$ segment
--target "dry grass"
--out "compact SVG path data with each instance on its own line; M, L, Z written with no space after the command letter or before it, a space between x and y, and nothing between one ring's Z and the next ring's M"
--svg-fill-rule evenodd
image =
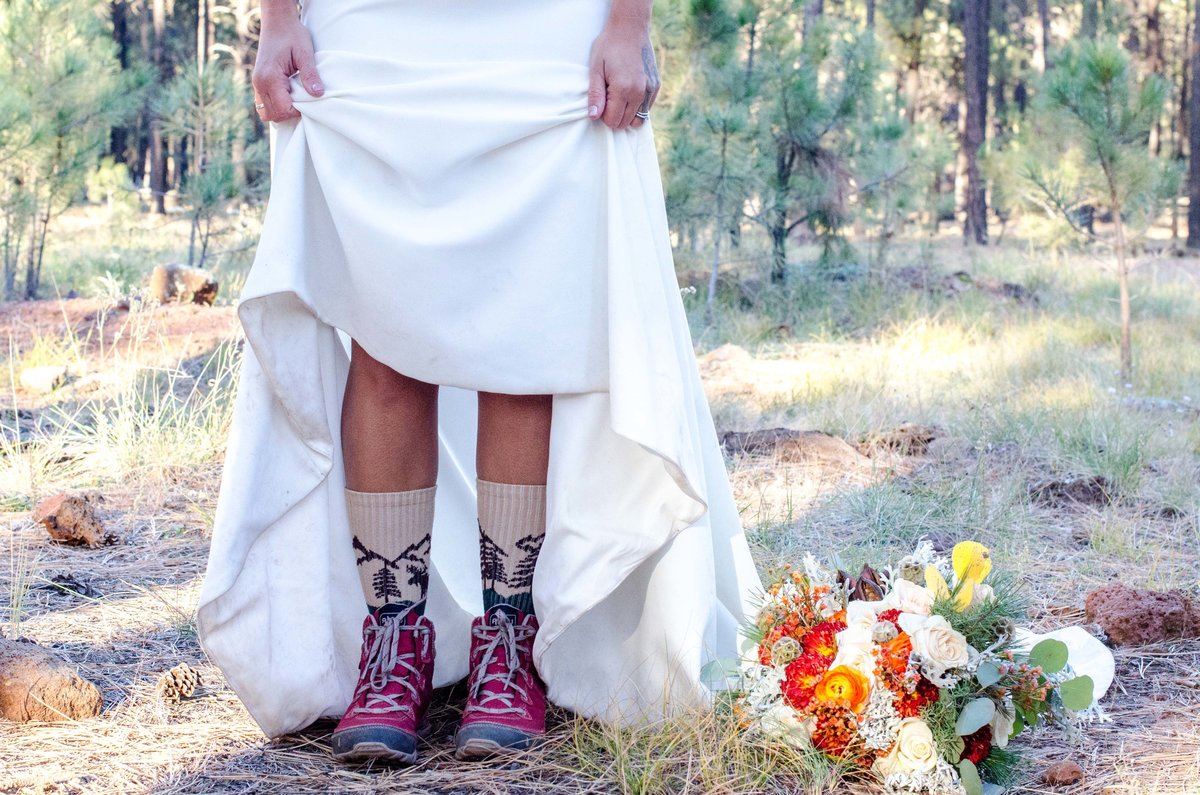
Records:
M7 344L0 379L15 408L0 410L0 627L59 650L102 688L105 704L100 718L68 724L0 724L0 792L556 793L699 794L853 791L808 758L751 746L716 711L627 732L555 711L548 745L503 764L456 762L450 738L464 694L454 687L437 693L433 732L421 765L405 770L347 767L328 759L328 723L270 743L263 737L195 642L194 613L216 493L235 351L226 344L236 331L231 308L174 307L122 318L95 299L0 307L0 340ZM849 566L890 557L924 534L979 537L994 549L999 566L1019 572L1034 592L1031 623L1040 630L1084 621L1082 595L1113 578L1141 586L1194 588L1200 553L1200 412L1200 303L1196 262L1173 261L1163 277L1147 269L1139 276L1138 381L1128 391L1111 380L1116 345L1107 319L1107 278L1088 260L1058 263L1053 271L1006 248L968 264L951 248L944 261L1034 286L1036 307L974 294L932 296L875 282L833 288L820 327L800 325L817 310L781 306L734 312L695 334L704 350L730 341L740 346L701 357L704 380L720 430L782 426L824 430L856 442L865 434L912 421L939 426L943 435L922 455L873 454L866 468L781 462L766 456L732 460L731 481L760 566L815 549ZM1050 792L1036 777L1047 762L1072 758L1088 772L1084 783L1054 792L1157 793L1196 792L1200 765L1200 642L1180 642L1117 652L1118 681L1105 705L1111 718L1072 743L1050 729L1020 742L1030 761L1018 792ZM93 551L54 546L27 519L33 502L57 489L99 488L123 543ZM1037 502L1029 489L1038 482L1101 475L1116 485L1116 499L1103 504ZM68 364L78 378L48 397L26 394L8 383L24 365ZM163 703L153 689L158 675L179 662L190 662L205 679L200 693L179 703ZM92 589L88 597L55 585L63 573Z

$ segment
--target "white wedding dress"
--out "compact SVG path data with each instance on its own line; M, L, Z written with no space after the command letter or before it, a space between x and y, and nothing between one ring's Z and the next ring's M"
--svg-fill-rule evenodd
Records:
M651 125L616 131L587 117L588 49L605 22L608 0L308 0L300 17L312 34L325 94L314 98L292 77L298 120L272 126L272 189L261 239L237 309L246 337L198 622L202 645L268 737L283 734L344 711L355 686L364 609L347 523L339 428L351 336L376 358L408 376L443 385L439 400L440 459L427 613L436 626L435 687L466 676L469 623L482 609L475 502L476 391L554 394L545 538L532 586L540 627L533 654L551 700L585 715L632 725L711 701L710 662L738 657L739 630L761 588L744 536L697 368L675 275Z

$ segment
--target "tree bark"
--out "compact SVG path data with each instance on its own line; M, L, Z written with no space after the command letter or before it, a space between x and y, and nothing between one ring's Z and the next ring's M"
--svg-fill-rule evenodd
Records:
M1099 0L1083 0L1082 14L1080 30L1080 36L1084 38L1095 39L1098 31L1099 23Z
M113 31L113 36L117 49L118 62L122 71L128 69L130 43L129 39L128 8L128 0L113 0L110 4L110 15ZM110 132L109 151L115 161L125 163L128 167L132 158L130 150L131 128L127 125L120 125L112 128Z
M1111 173L1109 177L1110 193L1110 201L1113 214L1116 239L1116 252L1118 263L1118 273L1121 327L1120 334L1120 357L1121 381L1123 385L1131 383L1132 375L1131 320L1131 307L1129 287L1129 272L1124 224L1122 217L1122 207L1113 185Z
M1048 0L1037 0L1039 22L1037 47L1035 57L1035 65L1040 73L1044 73L1051 66L1048 53L1050 40L1050 24Z
M921 69L923 58L924 13L927 6L927 0L914 0L911 27L899 37L903 43L907 58L904 80L905 115L907 122L911 125L915 122L919 107L919 99L921 84Z
M167 179L168 159L169 155L161 122L151 115L150 130L150 185L155 211L160 214L165 214L165 196L168 186ZM153 60L160 83L164 84L169 78L170 67L167 62L166 45L166 17L165 0L153 0L152 11L153 48Z
M824 13L824 0L808 0L805 6L803 20L802 35L806 40L815 21Z
M988 60L989 0L968 0L964 5L963 28L965 44L964 78L966 105L966 117L962 143L962 149L966 165L966 177L964 237L967 242L982 245L987 245L987 211L985 187L978 163L979 152L986 139Z
M1189 173L1188 189L1189 197L1187 247L1200 250L1200 91L1196 90L1200 83L1200 15L1200 3L1197 3L1194 12L1190 53L1191 90L1187 102L1188 118Z
M1147 71L1155 75L1163 75L1165 71L1164 39L1161 27L1161 12L1159 0L1147 0L1146 11L1146 45L1145 54ZM1161 153L1163 132L1161 114L1152 127L1150 132L1149 149L1152 154L1157 155Z

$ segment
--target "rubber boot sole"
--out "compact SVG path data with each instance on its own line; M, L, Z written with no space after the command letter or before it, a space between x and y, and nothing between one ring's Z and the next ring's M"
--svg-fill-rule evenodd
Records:
M411 765L416 763L419 755L417 738L414 738L406 732L388 727L372 726L368 725L336 732L331 736L332 758L340 762L357 762L378 761L401 765ZM418 730L418 737L425 737L431 729L430 725L427 721Z
M534 746L545 736L541 734L529 734L511 727L488 723L474 723L460 727L455 736L455 757L460 760L476 760L521 752Z

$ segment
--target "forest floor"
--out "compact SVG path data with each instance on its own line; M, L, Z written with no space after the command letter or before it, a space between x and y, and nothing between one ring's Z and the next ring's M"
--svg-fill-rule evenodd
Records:
M1039 630L1084 623L1083 595L1110 580L1159 590L1196 588L1200 549L1200 261L1144 257L1134 275L1135 375L1128 386L1118 380L1114 276L1092 257L1036 255L1014 240L979 254L948 241L899 250L888 267L858 274L798 273L789 288L766 289L756 279L725 277L714 321L704 321L702 292L686 295L703 379L719 433L781 427L829 433L828 455L729 454L730 482L761 569L812 551L849 567L895 559L923 536L978 539L992 548L997 566L1020 574L1034 596L1029 625ZM264 738L197 643L194 614L206 557L239 347L236 315L227 295L218 305L118 309L102 298L79 298L0 305L0 406L0 631L55 649L102 689L101 716L80 722L17 724L0 721L0 793L84 792L723 793L822 791L841 786L768 755L742 754L725 728L702 716L625 733L556 711L549 745L504 765L455 762L450 739L461 691L439 692L433 734L419 766L401 771L347 767L328 760L328 724L270 742ZM1030 760L1013 792L1195 793L1200 783L1200 640L1115 650L1118 680L1103 703L1112 722L1094 723L1077 743L1045 728L1016 742ZM119 543L95 549L56 546L29 517L36 500L65 489L98 491ZM164 671L184 661L201 672L203 686L178 704L160 699L154 685ZM68 382L47 394L22 388L19 373L36 366L67 366ZM1073 759L1087 774L1080 784L1053 789L1038 780L1047 763ZM870 441L904 425L913 444L883 447Z

